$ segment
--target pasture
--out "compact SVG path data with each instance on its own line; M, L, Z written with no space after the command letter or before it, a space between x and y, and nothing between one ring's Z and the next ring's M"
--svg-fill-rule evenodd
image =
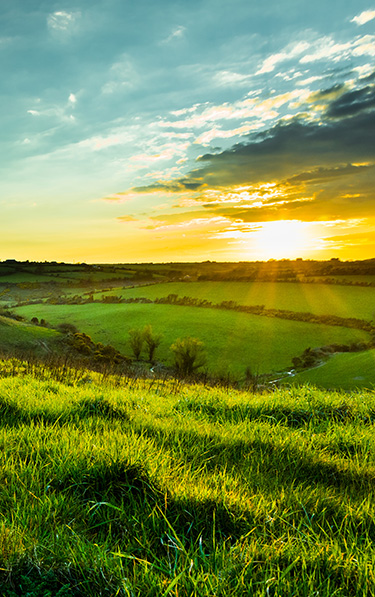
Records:
M45 343L52 343L61 336L57 331L13 320L7 317L0 316L0 350L5 352L15 350L30 351L31 354L38 354L45 351Z
M34 317L43 318L52 325L69 322L92 337L94 341L112 345L126 355L131 356L128 331L133 328L142 328L147 324L151 324L155 332L163 334L163 340L156 354L156 359L168 364L172 363L172 356L169 350L170 345L178 338L189 336L198 337L206 345L208 370L217 375L232 375L237 378L243 376L248 366L254 374L275 371L291 366L291 358L298 356L308 347L316 347L336 342L342 344L368 339L368 334L359 330L264 317L239 312L179 306L155 304L94 304L79 305L56 305L38 304L17 308L16 312L30 319Z
M176 294L181 297L186 296L209 300L215 303L232 300L245 305L263 305L267 308L283 309L302 312L311 312L319 315L330 314L345 317L352 317L370 320L375 320L375 288L318 284L270 282L171 282L139 287L120 289L116 288L111 293L120 294L125 298L132 297L146 297L151 299Z
M311 384L326 388L334 388L338 387L348 390L354 390L361 387L375 389L375 350L369 350L358 353L341 353L333 355L324 363L319 367L300 372L294 377L288 379L288 383L297 384Z
M104 379L89 371L49 370L14 361L0 361L0 453L2 482L0 496L0 580L2 596L33 595L125 597L137 596L256 597L361 597L375 595L375 489L374 393L330 393L308 388L292 388L261 395L168 382L113 378Z

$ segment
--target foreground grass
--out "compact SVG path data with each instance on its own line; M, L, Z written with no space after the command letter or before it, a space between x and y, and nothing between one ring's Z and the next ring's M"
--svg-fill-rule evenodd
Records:
M92 372L54 371L12 361L0 362L0 476L0 582L3 596L27 595L236 596L362 596L375 594L374 562L375 398L374 393L351 394L327 393L306 387L285 389L262 395L185 385L178 382L142 381L100 377Z
M187 336L199 337L204 343L207 350L207 366L210 372L217 375L242 377L247 367L256 373L263 373L291 366L293 357L300 355L308 346L315 347L333 343L347 344L360 340L368 340L368 334L360 330L265 317L240 312L157 304L94 304L79 305L54 305L38 304L17 308L16 312L31 319L33 317L44 318L53 325L67 322L75 324L78 328L91 336L95 341L113 345L125 355L131 355L128 331L133 328L143 328L146 322L151 324L155 332L163 335L163 340L155 355L157 359L170 365L173 359L169 347L177 338Z

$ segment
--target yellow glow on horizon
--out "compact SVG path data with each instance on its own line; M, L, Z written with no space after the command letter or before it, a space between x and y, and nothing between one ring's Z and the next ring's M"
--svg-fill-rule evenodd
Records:
M254 234L255 246L257 251L262 259L272 259L295 258L300 256L308 250L311 242L311 234L307 229L310 224L296 220L281 220L263 223L260 229Z

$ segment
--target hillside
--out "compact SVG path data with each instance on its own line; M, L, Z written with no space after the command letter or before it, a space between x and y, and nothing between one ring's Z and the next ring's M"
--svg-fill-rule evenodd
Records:
M342 597L375 594L374 562L375 398L373 392L339 394L305 388L278 390L271 394L257 394L170 382L101 377L85 370L49 370L14 361L0 361L0 432L2 471L0 546L0 579L3 595L80 595L205 596L299 596Z
M15 351L28 352L37 356L55 350L57 346L57 342L61 335L57 331L16 320L6 317L0 315L0 354L11 353Z
M325 388L334 388L339 387L346 390L354 390L360 387L365 387L373 390L375 386L375 350L369 350L358 353L343 353L332 356L324 363L320 366L304 371L300 372L292 378L288 378L288 383L301 384L315 384Z
M16 308L16 312L30 319L34 316L45 319L54 326L63 323L72 323L89 335L97 342L113 345L125 355L131 356L128 331L134 328L142 328L146 324L151 324L155 331L163 335L163 340L157 352L157 359L168 365L172 365L172 355L168 347L179 337L191 336L200 338L205 344L207 351L207 366L210 372L219 375L225 375L229 373L237 378L243 377L247 366L254 372L264 373L292 366L292 358L298 356L309 346L315 347L333 343L348 344L357 341L366 341L369 334L360 330L259 316L240 312L169 305L153 304L108 304L94 303L80 305L59 305L39 304Z

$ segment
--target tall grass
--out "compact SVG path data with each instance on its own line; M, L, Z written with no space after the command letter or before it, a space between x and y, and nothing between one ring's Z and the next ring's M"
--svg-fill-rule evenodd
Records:
M0 570L1 596L34 595L226 596L231 595L278 596L362 596L375 594L374 563L375 520L374 503L375 458L374 445L375 398L373 393L328 393L307 387L286 389L256 395L235 390L186 385L175 381L125 379L91 372L84 376L60 375L34 365L32 371L16 360L2 364L0 383Z

